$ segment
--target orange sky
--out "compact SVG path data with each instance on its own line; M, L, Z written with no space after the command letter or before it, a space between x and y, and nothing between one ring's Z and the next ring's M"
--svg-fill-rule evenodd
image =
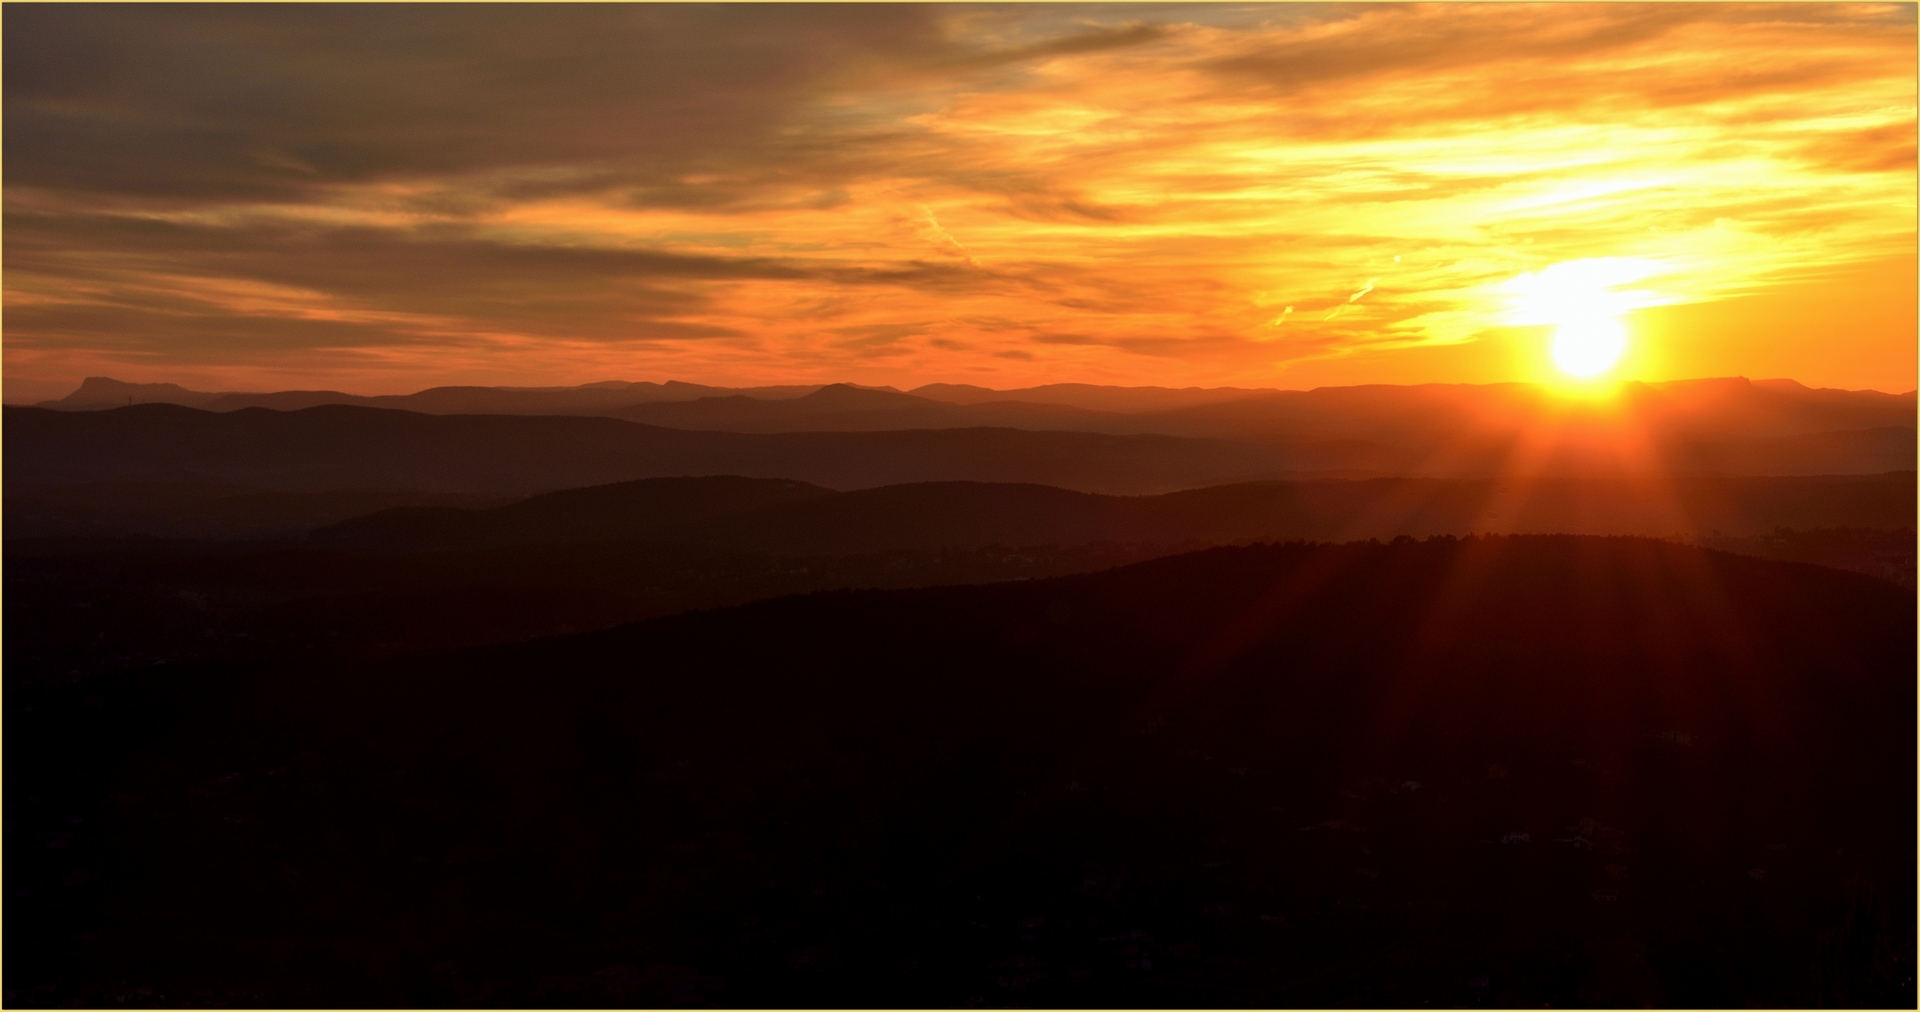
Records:
M525 385L672 379L731 385L800 382L1270 386L1547 379L1556 302L1526 301L1528 278L1579 276L1626 322L1632 343L1613 376L1653 380L1734 374L1900 392L1915 387L1915 5L1299 5L776 7L6 8L5 374L8 401L61 395L87 374L222 389L324 387L379 394L453 382Z

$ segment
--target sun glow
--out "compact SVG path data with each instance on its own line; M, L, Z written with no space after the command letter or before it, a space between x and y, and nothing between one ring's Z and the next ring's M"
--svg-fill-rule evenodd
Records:
M1651 262L1624 258L1598 258L1563 262L1513 278L1505 287L1511 302L1510 324L1524 326L1554 326L1548 353L1555 367L1567 378L1582 382L1599 379L1617 366L1629 348L1629 330L1625 318L1631 310L1659 302L1650 292L1620 289L1660 272Z
M1601 376L1617 363L1627 346L1627 331L1623 321L1610 317L1595 317L1561 323L1555 332L1550 351L1552 359L1561 371L1576 379L1588 379Z

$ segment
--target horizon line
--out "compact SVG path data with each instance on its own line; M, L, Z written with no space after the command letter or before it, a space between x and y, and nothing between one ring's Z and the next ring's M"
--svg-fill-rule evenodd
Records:
M1062 386L1121 391L1214 392L1241 392L1258 395L1372 388L1412 389L1434 387L1487 388L1502 387L1549 387L1553 384L1526 380L1507 380L1481 383L1459 382L1327 384L1311 387L1172 386L1107 384L1067 381L1004 389L969 383L931 382L908 388L841 381L728 385L677 380L594 380L571 385L520 386L461 383L431 385L402 393L356 393L329 387L296 387L249 390L200 390L170 381L128 381L105 375L87 376L64 397L18 400L0 394L0 405L24 407L58 404L77 396L88 384L98 381L133 387L172 387L184 393L209 396L266 396L282 394L327 394L363 398L404 398L441 390L469 389L533 393L556 393L600 386L692 386L744 395L757 390L805 390L801 397L834 386L936 399L916 392L930 388L959 387L1010 395ZM1814 387L1790 377L1752 378L1740 375L1657 380L1625 379L1611 382L1612 386L1662 387L1743 381L1751 385L1791 384L1809 391L1829 390L1850 393L1873 393L1895 397L1916 395L1920 388L1892 391L1875 388Z

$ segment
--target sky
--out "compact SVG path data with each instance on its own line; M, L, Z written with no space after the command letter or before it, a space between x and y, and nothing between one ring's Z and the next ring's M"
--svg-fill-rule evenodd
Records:
M7 5L4 9L4 383L8 402L63 396L88 374L223 390L317 389L393 394L441 384L562 385L613 379L711 383L970 383L1002 389L1056 382L1297 388L1358 383L1555 381L1561 335L1605 331L1625 341L1608 378L1653 380L1740 375L1900 393L1915 388L1915 4L370 5Z

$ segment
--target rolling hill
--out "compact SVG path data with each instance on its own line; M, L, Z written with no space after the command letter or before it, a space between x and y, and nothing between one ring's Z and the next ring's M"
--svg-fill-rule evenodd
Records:
M101 1004L103 980L171 1002L214 979L254 1004L769 1005L1908 1005L1914 1001L1914 594L1852 574L1631 539L1535 537L1211 550L1068 579L938 589L817 594L506 648L350 664L300 658L13 688L7 730L32 763L9 766L11 836L10 911L42 928L9 941L9 986L43 1004Z
M1476 533L1558 533L1661 536L1756 535L1787 527L1855 527L1890 530L1911 525L1917 505L1913 472L1877 476L1801 478L1692 477L1655 484L1617 480L1453 480L1414 478L1245 483L1146 496L1106 496L1038 485L947 482L904 484L841 493L797 482L732 478L653 479L547 494L490 510L406 506L345 520L314 531L312 542L330 547L390 551L474 550L515 545L629 541L671 541L784 553L831 553L1116 541L1165 545L1300 540L1346 540Z

